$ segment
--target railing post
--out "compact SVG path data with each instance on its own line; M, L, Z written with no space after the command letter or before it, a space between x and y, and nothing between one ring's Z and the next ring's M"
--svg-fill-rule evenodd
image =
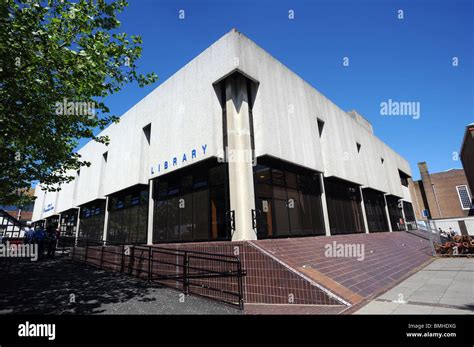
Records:
M125 252L125 245L122 245L122 249L121 262L121 273L123 273L124 269Z
M151 282L151 278L152 264L153 255L151 247L149 247L148 264L148 282Z
M242 281L243 283L242 276L242 271L240 259L237 259L238 273L238 291L239 305L239 309L242 310L244 309L243 286Z
M187 295L189 290L188 283L188 263L189 261L188 256L188 252L186 251L184 251L183 268L183 293Z
M85 247L85 253L84 262L88 263L87 262L87 258L88 248L88 241L86 238Z
M101 250L100 266L101 270L103 268L103 264L104 250L104 245L102 245Z

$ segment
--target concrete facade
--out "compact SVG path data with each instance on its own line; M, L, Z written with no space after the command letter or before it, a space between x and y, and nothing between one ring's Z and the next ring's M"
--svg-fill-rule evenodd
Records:
M63 185L59 193L44 193L38 184L33 220L39 220L108 196L124 189L140 184L148 185L150 180L210 158L224 159L227 150L224 146L222 107L217 88L225 81L227 113L226 128L229 148L239 151L251 151L253 158L268 156L321 173L323 178L334 177L412 202L410 191L401 184L400 171L411 177L410 164L373 134L372 125L357 112L345 112L248 38L235 30L231 30L140 101L122 116L120 122L105 129L98 135L109 135L110 146L89 142L79 152L84 160L91 162L91 166L81 168L73 182ZM237 163L229 162L230 209L235 210L236 229L232 240L240 240L256 238L251 229L251 212L254 208L252 162ZM249 123L249 109L244 78L252 82L252 124ZM229 84L229 76L234 76L236 72L243 77ZM253 133L252 141L249 136L250 127ZM154 228L149 220L147 229ZM318 129L318 122L324 126ZM153 217L152 206L149 215Z

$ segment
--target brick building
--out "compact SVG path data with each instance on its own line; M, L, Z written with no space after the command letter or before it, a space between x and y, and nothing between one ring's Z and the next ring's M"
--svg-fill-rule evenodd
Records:
M421 215L424 209L428 210L430 219L444 219L461 218L474 216L474 208L472 208L472 195L468 185L467 179L463 169L452 169L444 172L434 173L429 173L427 164L424 162L418 163L421 179L417 181L410 182L410 189L413 200L413 204L417 220L427 220Z

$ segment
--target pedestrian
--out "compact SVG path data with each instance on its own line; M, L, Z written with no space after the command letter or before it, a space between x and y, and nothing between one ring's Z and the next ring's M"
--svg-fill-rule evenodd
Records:
M451 226L449 229L449 234L451 238L452 240L456 234L456 233L452 228Z
M54 257L55 253L56 243L56 231L53 224L49 224L46 230L46 236L47 256L50 257Z
M34 233L33 229L27 226L25 229L26 230L24 236L24 243L27 244L33 243L33 237Z
M33 242L37 244L38 248L38 259L42 259L44 255L44 240L45 236L43 228L40 226L38 226L35 231L34 234L33 238Z
M447 235L447 233L439 227L438 231L440 236L441 242L441 243L445 243L447 241L451 241L449 235Z

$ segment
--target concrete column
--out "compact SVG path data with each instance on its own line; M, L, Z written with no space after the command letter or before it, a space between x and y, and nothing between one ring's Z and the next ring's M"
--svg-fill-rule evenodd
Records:
M58 220L58 225L57 227L60 232L61 228L61 223L62 219L62 215L61 213L57 215L59 216Z
M150 180L149 187L149 203L148 216L147 237L147 244L152 246L153 242L153 233L154 209L153 188L153 180Z
M392 232L393 232L393 229L392 229L390 216L387 202L386 198L386 194L384 194L384 200L385 206L385 210L388 222L389 231Z
M405 231L408 231L408 228L406 223L407 223L404 210L403 205L402 203L402 215L404 222L404 227ZM428 218L428 222L429 224L429 220Z
M326 236L331 236L329 219L327 203L324 182L324 177L323 173L320 174L321 186L321 201L323 213L324 222L325 226Z
M104 220L103 235L102 239L104 242L107 241L107 237L108 221L109 214L108 211L109 197L106 197L105 212Z
M363 192L363 188L361 187L359 187L361 198L361 207L363 218L365 231L368 235L369 231L368 224L365 207Z
M75 240L76 238L76 243L77 245L77 240L79 235L80 221L80 217L81 209L79 206L78 208L77 220L76 225L76 233Z
M225 80L226 110L226 117L228 146L225 150L229 171L229 179L230 209L235 211L235 231L232 238L233 241L246 240L254 240L257 238L252 226L252 217L251 210L255 208L252 157L252 148L251 139L248 96L246 79L243 75L235 74Z

